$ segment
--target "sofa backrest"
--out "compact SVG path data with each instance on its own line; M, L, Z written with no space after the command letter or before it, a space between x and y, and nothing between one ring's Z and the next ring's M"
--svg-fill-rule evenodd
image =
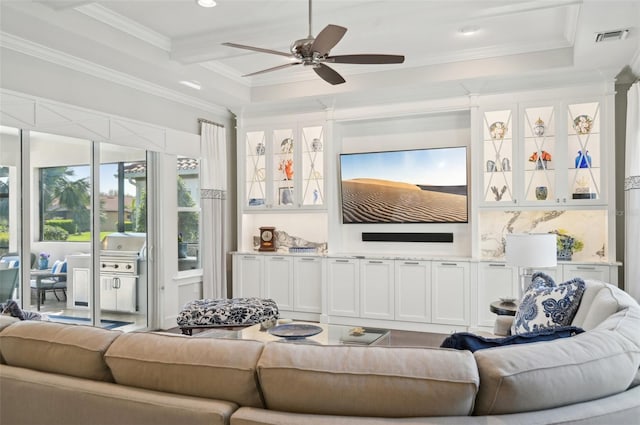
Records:
M73 325L49 322L35 321L18 321L3 329L0 333L0 354L6 364L46 372L54 373L95 380L113 382L113 377L103 357L107 349L118 336L123 334L119 331L109 330L82 325Z
M258 375L267 409L289 412L351 416L406 417L468 415L472 412L475 397L479 384L478 371L472 354L467 351L415 348L343 346L320 346L282 342L271 342L266 345L258 364Z
M243 406L256 407L263 407L256 376L256 365L263 349L263 343L255 341L184 337L180 335L165 335L150 333L134 332L120 336L109 348L105 355L106 362L112 371L116 383L146 389L207 398L230 401Z
M610 284L592 285L595 290L589 295L584 306L587 313L581 322L594 327L589 331L567 338L546 342L540 342L481 350L474 353L478 367L481 382L473 415L505 414L546 409L597 399L624 391L630 386L640 367L640 306L627 294ZM602 318L606 311L614 311L608 317ZM598 302L604 302L605 306L599 306Z
M627 299L621 294L627 294L622 291L618 291L615 286L596 280L585 280L585 289L578 309L571 324L580 327L587 331L594 328L605 319L621 309L626 307L630 304Z

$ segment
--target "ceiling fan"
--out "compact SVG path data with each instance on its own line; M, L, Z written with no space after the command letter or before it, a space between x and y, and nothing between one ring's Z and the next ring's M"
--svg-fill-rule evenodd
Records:
M312 0L309 0L309 33L307 37L293 42L290 49L290 53L228 42L221 43L226 46L259 52L273 54L287 57L296 61L244 75L249 76L265 73L298 65L311 66L318 76L332 85L342 84L346 81L340 74L325 63L374 64L389 64L404 63L404 55L372 54L358 54L329 56L329 51L342 39L348 28L332 24L328 25L314 38L312 34Z

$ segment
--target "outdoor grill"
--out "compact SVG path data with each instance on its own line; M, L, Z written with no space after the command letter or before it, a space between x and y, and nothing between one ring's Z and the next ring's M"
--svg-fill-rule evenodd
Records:
M137 311L140 294L139 281L140 275L145 273L141 264L146 258L146 234L140 233L114 232L103 238L100 259L100 276L103 298L101 303L103 309L121 311ZM115 304L109 302L108 294L119 290L131 295L125 299L121 296L116 297Z

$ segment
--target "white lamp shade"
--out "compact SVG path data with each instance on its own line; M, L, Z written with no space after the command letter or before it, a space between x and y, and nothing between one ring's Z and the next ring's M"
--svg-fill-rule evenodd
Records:
M556 234L507 234L505 251L507 264L511 266L530 268L538 268L553 267L557 265Z

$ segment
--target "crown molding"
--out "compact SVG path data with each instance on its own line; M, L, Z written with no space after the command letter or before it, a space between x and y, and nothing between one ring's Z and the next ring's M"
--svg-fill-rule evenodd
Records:
M226 116L228 112L227 108L186 95L176 91L132 76L65 53L30 41L5 32L0 32L0 46L45 61L69 68L75 71L84 73L94 77L132 88L139 91L199 109Z
M153 30L119 14L114 12L103 6L94 3L74 8L77 11L96 20L139 39L145 42L168 52L171 52L171 39Z

